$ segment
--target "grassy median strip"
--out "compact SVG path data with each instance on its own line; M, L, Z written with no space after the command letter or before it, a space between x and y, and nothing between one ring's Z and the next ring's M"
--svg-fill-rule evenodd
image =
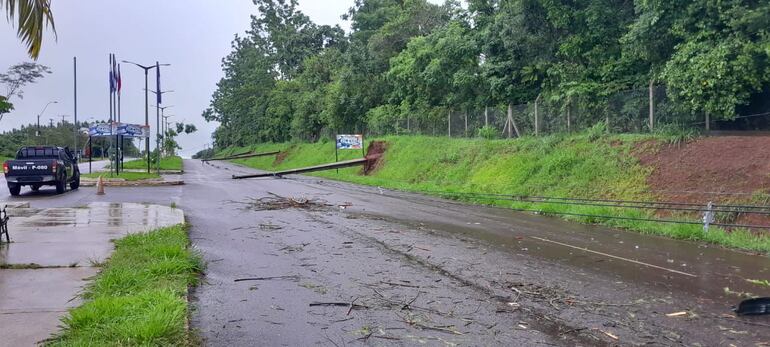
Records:
M146 233L129 235L115 242L116 250L100 272L87 287L83 295L85 302L80 306L71 310L62 320L64 328L60 335L49 341L50 346L97 346L108 345L121 346L125 345L162 346L187 345L189 341L186 325L188 308L186 299L187 287L197 285L203 265L201 258L191 249L185 225L178 225L159 229Z
M82 177L87 178L91 178L95 179L101 176L105 179L112 178L117 178L124 179L127 181L134 181L150 179L157 179L161 177L158 174L153 172L149 173L143 172L126 172L124 171L117 175L113 173L111 177L109 172L98 172L87 174L82 174Z
M183 170L183 161L181 157L177 156L172 156L170 157L165 157L161 158L160 163L160 170ZM123 166L124 169L147 169L147 164L146 159L138 159L125 162ZM151 169L157 169L157 162L152 160L151 165Z

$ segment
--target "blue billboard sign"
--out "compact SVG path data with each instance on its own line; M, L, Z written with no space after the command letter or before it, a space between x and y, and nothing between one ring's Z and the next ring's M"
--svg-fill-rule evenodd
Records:
M89 126L88 131L89 136L93 137L108 136L113 136L118 135L128 137L149 137L149 126L145 126L137 124L120 123L114 122L112 124L108 123L103 123L93 124Z

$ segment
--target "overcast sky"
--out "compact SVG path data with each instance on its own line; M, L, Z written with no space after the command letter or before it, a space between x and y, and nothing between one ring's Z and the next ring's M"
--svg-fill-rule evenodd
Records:
M46 37L38 63L49 66L54 72L38 82L24 88L24 99L12 98L15 109L0 121L0 131L35 122L37 115L48 101L57 100L58 104L51 105L40 118L47 123L52 118L61 121L61 115L68 115L67 120L71 122L73 113L73 83L72 58L78 56L78 121L93 119L107 120L109 110L108 53L116 53L118 60L127 60L149 65L157 61L173 64L161 70L162 90L172 89L174 93L165 94L162 106L173 105L164 114L176 116L172 120L194 123L200 131L192 135L181 135L178 140L183 148L182 154L188 156L203 148L208 142L216 124L205 122L200 115L208 105L216 84L221 77L221 59L229 53L234 35L248 29L251 15L257 11L251 0L128 0L114 1L96 0L59 1L53 0L53 10L58 36L57 42L49 33ZM123 86L121 115L124 122L144 123L144 78L142 70L134 66L121 64ZM300 0L300 9L318 24L339 24L347 30L350 25L341 21L340 16L353 4L354 0ZM0 71L5 71L10 65L29 60L25 48L16 37L14 28L0 17ZM150 124L155 128L155 110L150 110ZM150 89L154 89L154 76L149 79Z

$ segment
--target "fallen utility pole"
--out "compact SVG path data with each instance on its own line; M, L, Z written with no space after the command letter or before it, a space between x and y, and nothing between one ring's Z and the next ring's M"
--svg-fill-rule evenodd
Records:
M227 160L240 159L247 158L265 156L276 155L281 152L279 151L275 151L271 152L268 152L252 154L244 154L227 157L221 158L216 158L202 160L205 162L208 161L216 161Z
M253 153L253 151L245 151L247 152L243 152L230 155L232 157L246 155Z
M379 158L379 155L373 156L375 155L364 158L361 158L338 162L307 167L274 172L268 172L256 174L242 175L232 175L233 179L257 178L266 177L279 177L285 175L306 173L310 172L328 170L348 167L364 165Z

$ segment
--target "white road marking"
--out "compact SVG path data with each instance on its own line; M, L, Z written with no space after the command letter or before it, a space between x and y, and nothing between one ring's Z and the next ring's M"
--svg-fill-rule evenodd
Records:
M659 266L635 260L622 257L601 252L582 247L579 247L556 241L551 240L533 236L530 237L541 241L548 242L563 246L596 254L612 258L629 262L653 268L659 269L670 272L692 277L699 277L696 275L680 271Z

